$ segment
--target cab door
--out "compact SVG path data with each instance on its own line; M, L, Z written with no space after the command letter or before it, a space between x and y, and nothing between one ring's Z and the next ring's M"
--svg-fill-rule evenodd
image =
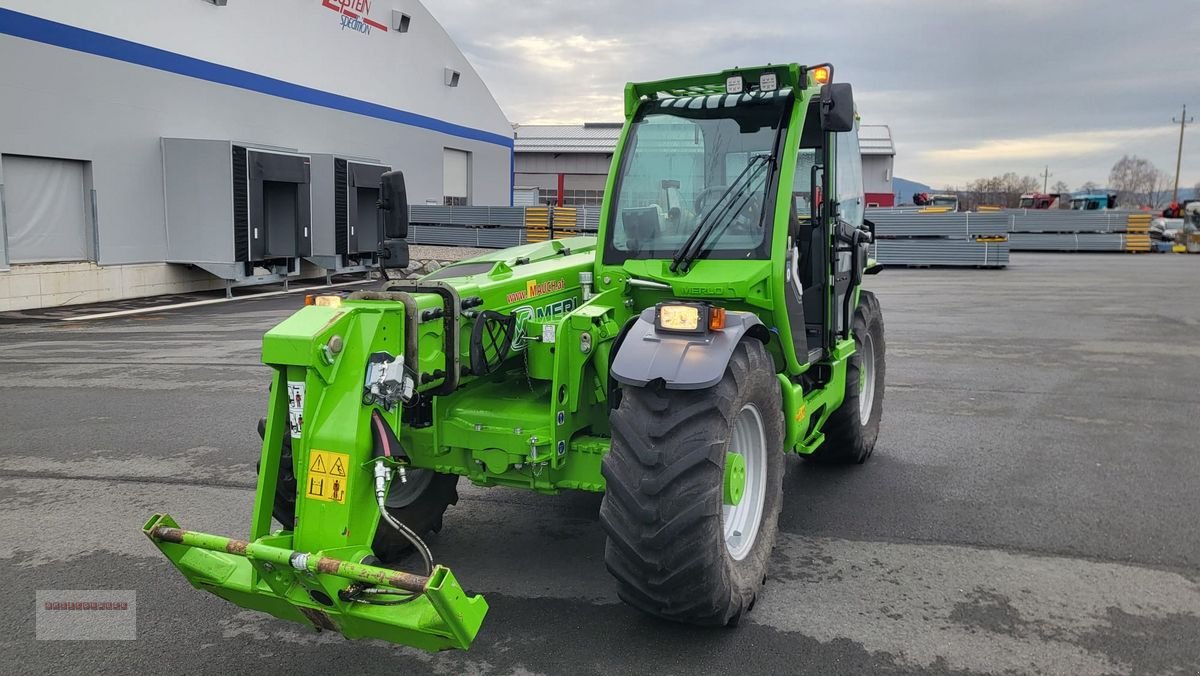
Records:
M856 229L863 227L865 212L865 200L857 122L851 131L831 134L835 145L835 196L837 203L837 213L838 229L844 228L846 224ZM833 302L828 314L832 320L832 328L835 335L845 330L843 309L846 301L846 295L853 292L852 252L834 237L833 244L835 254L834 265L834 285Z

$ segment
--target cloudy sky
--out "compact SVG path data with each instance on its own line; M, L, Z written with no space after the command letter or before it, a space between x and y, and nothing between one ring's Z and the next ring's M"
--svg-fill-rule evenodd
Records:
M890 124L898 150L896 175L942 187L1008 171L1033 175L1050 165L1051 183L1061 179L1074 189L1087 180L1105 184L1110 166L1124 153L1141 155L1173 174L1179 129L1170 122L1188 102L1199 117L1185 142L1181 186L1200 182L1200 0L839 0L821 3L753 0L615 0L584 2L573 0L423 0L470 59L514 123L620 121L622 83L774 62L833 62L838 80L852 82L864 124Z

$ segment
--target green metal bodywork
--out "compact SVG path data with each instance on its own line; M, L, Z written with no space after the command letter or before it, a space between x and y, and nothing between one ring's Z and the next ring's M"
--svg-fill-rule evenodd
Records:
M333 306L306 306L265 334L261 359L274 370L249 546L187 531L180 543L162 538L176 524L163 514L146 525L146 533L193 584L242 606L356 637L374 637L433 650L469 647L487 609L486 602L463 592L448 570L438 566L417 599L398 606L372 606L339 599L338 593L357 578L342 569L328 572L294 564L299 552L356 566L368 556L379 520L371 482L371 406L363 404L363 379L368 357L380 351L399 356L415 340L418 354L405 356L407 365L420 376L421 404L382 412L407 453L409 466L464 476L478 486L508 486L552 494L565 489L604 492L601 460L609 448L610 366L617 337L640 310L670 299L701 299L729 309L753 312L772 333L767 347L775 359L786 423L785 451L808 455L823 443L822 425L842 402L853 339L843 335L833 340L819 365L794 352L783 298L789 190L778 190L769 260L698 260L684 275L669 271L669 260L628 260L619 265L605 265L594 238L563 239L502 250L454 265L434 275L462 298L479 298L478 308L517 316L517 336L500 369L481 378L465 372L454 391L434 396L448 362L444 344L445 321L424 313L446 308L442 295L415 291L407 296L422 317L406 317L406 303L385 299L346 299ZM609 175L598 240L608 237L610 201L631 121L643 101L660 96L721 92L727 72L630 86L625 91L626 124ZM293 531L270 532L281 444L289 431L289 391L303 383L302 432L291 436L293 468L300 485ZM807 81L803 67L792 65L736 70L752 79L770 69L795 93L777 176L779 185L791 185L804 117L820 88ZM325 477L313 467L321 452L348 456L337 500L310 497L307 482ZM459 359L469 364L469 336L474 321L469 311L460 317ZM735 504L742 492L741 476L726 477L726 500ZM804 373L821 366L821 386L805 389ZM831 291L825 303L829 314L837 311ZM665 288L631 285L635 281L656 282ZM592 285L585 289L580 273L591 273Z

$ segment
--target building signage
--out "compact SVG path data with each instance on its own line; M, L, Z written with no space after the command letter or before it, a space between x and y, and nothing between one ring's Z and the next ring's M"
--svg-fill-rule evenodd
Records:
M375 29L384 32L389 31L387 26L369 18L372 4L371 0L322 0L322 6L338 13L342 31L349 30L368 35Z

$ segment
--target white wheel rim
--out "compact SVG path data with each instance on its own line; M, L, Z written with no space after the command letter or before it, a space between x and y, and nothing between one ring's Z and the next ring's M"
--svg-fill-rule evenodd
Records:
M859 377L859 396L858 400L860 417L860 424L864 426L868 424L873 409L875 385L874 350L873 340L869 332L863 332L859 348L861 355Z
M406 472L407 481L402 483L397 475L393 477L385 503L388 508L397 509L406 507L416 500L431 482L435 473L433 470L408 468Z
M745 558L753 548L762 520L766 491L766 472L767 454L764 424L759 410L752 404L746 404L739 412L734 423L728 449L729 453L741 455L745 464L745 490L739 503L734 506L724 505L722 511L725 545L731 557L739 561Z

